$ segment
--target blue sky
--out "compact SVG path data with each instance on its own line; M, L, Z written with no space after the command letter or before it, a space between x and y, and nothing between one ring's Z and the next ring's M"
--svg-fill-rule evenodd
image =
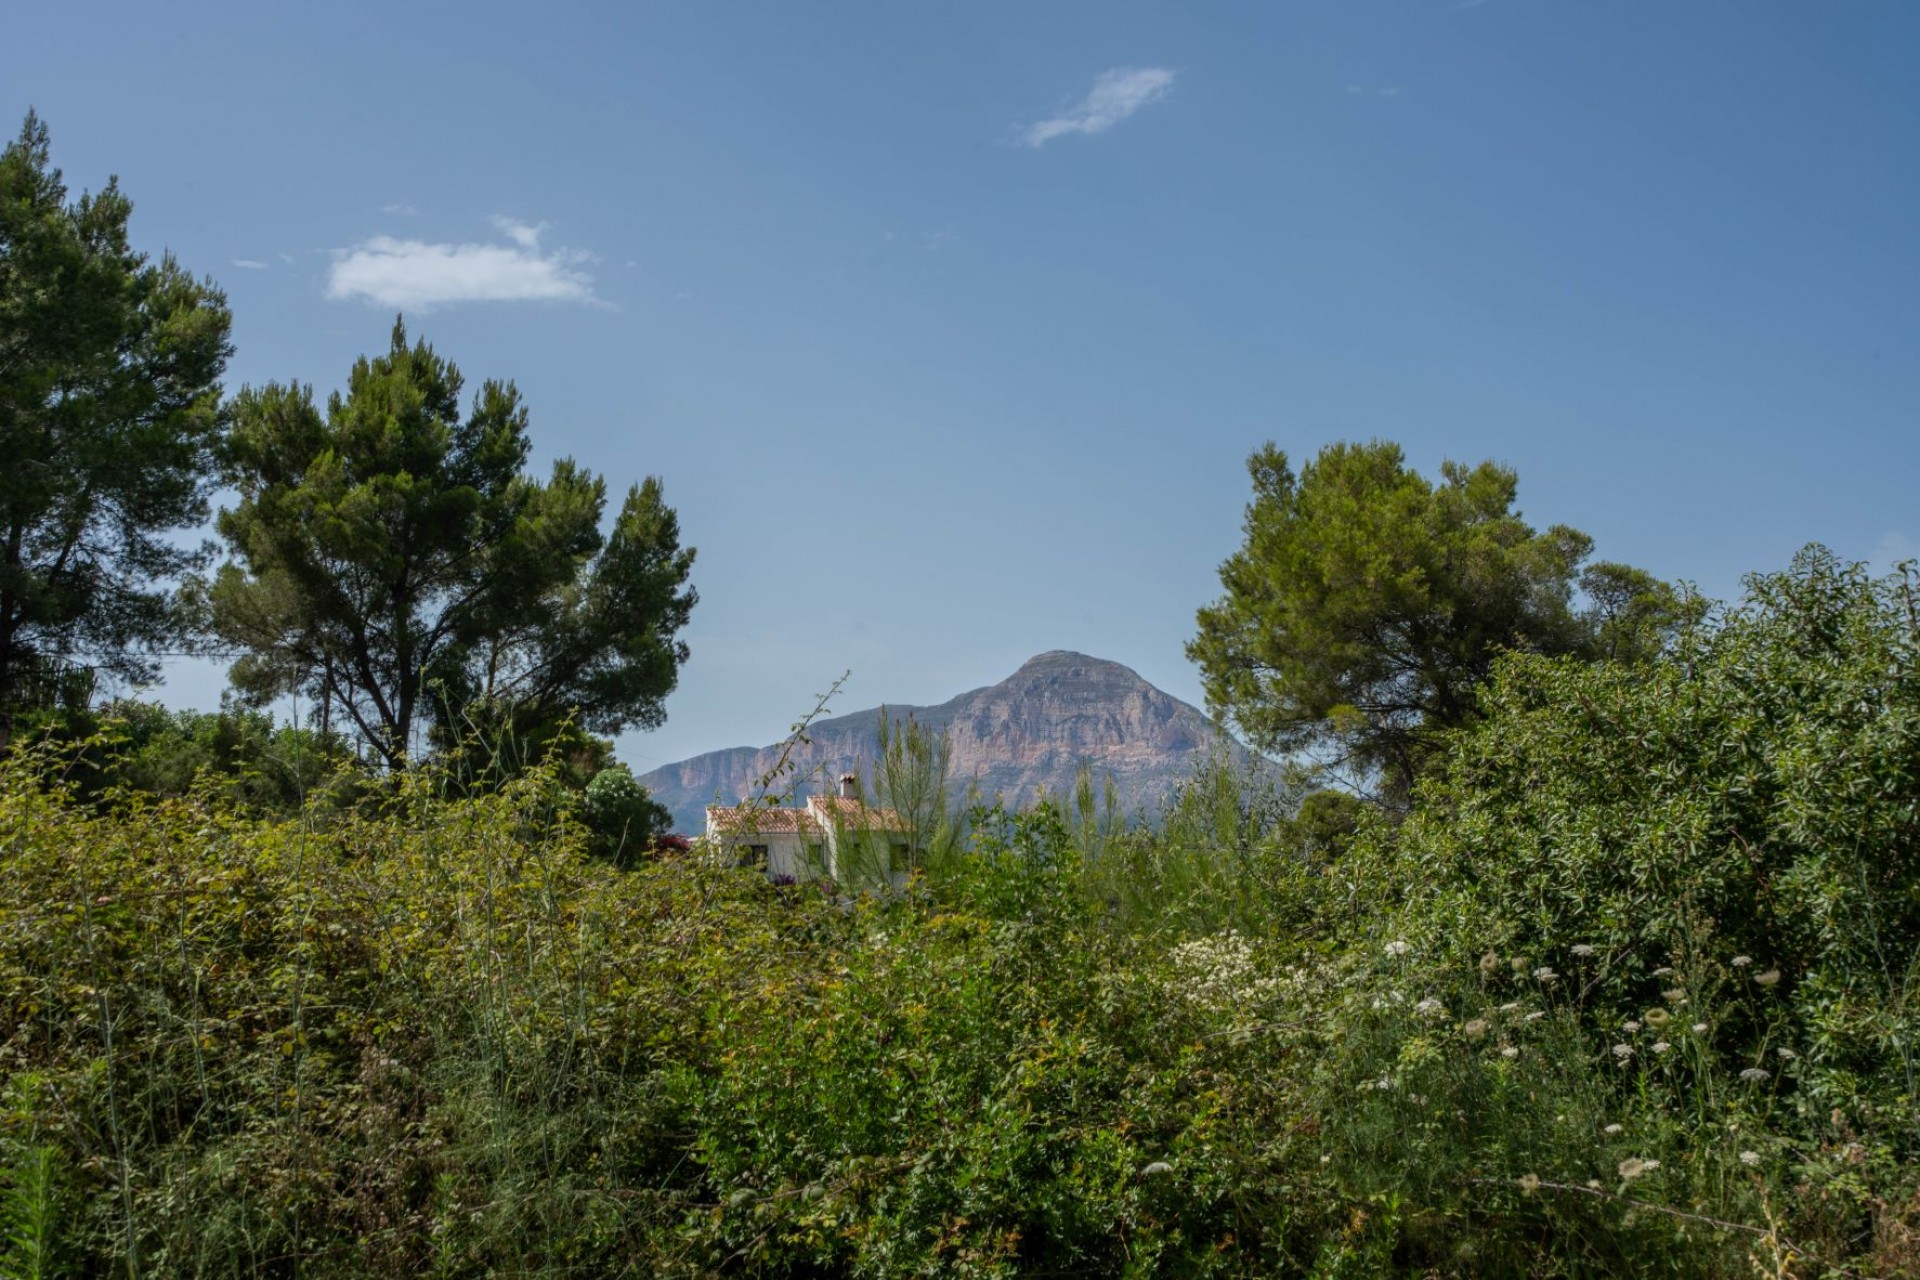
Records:
M1269 437L1300 459L1338 438L1395 438L1421 468L1491 457L1517 467L1527 517L1587 529L1600 551L1725 596L1811 539L1880 563L1920 551L1918 172L1920 5L1782 0L1270 0L1255 4L173 5L32 6L12 15L0 105L39 109L75 190L117 174L135 202L134 239L220 281L237 315L230 385L297 378L331 390L357 354L382 347L396 309L470 376L514 378L530 402L539 464L568 453L623 487L658 473L699 555L692 655L662 731L625 738L621 754L641 770L709 748L774 740L843 668L853 673L838 707L933 701L1003 677L1034 651L1069 647L1122 661L1178 696L1200 698L1183 646L1240 531L1247 454ZM218 673L181 668L167 696L210 705Z

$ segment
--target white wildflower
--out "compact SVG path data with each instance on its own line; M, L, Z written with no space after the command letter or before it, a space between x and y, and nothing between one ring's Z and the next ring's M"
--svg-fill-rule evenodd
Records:
M1468 1038L1477 1040L1483 1037L1489 1031L1489 1023L1484 1018L1475 1018L1465 1023L1462 1027L1462 1031Z
M1490 976L1498 969L1499 959L1496 953L1488 950L1479 960L1479 968L1484 976Z
M1499 1006L1499 1012L1504 1013L1511 1013L1517 1011L1520 1007L1519 1002L1509 1002Z
M1525 1015L1524 1021L1529 1023L1544 1019L1547 1015L1544 1011L1536 1010Z
M1612 1046L1612 1052L1616 1058L1624 1062L1633 1055L1634 1049L1631 1044L1620 1043Z
M1770 1078L1770 1073L1763 1068L1753 1067L1742 1070L1739 1074L1740 1079L1753 1083L1762 1082Z
M1661 966L1652 971L1653 976L1660 977L1672 976L1676 971L1670 966Z
M1536 980L1545 983L1551 983L1557 980L1558 974L1549 966L1543 966L1533 969L1532 975Z
M1683 1004L1687 998L1685 990L1678 988L1662 991L1663 998L1674 1004Z
M1231 928L1217 935L1196 939L1173 947L1168 954L1173 968L1179 977L1178 992L1193 1003L1214 1013L1243 1009L1250 1002L1274 994L1279 980L1261 977L1253 945Z
M1671 1045L1665 1041L1657 1041L1651 1047L1653 1052L1657 1054L1665 1054L1671 1049Z
M1575 944L1571 949L1573 955L1580 958L1592 958L1596 953L1596 949L1592 944Z
M1521 1176L1517 1181L1522 1191L1528 1194L1537 1193L1541 1185L1541 1180L1537 1174L1530 1172Z
M1586 1186L1592 1190L1599 1190L1603 1187L1599 1180L1591 1179L1587 1181Z
M1621 1178L1631 1181L1660 1168L1660 1163L1657 1159L1647 1160L1636 1158L1628 1158L1618 1164L1618 1172Z
M1506 1045L1501 1048L1501 1055L1505 1058L1510 1060L1518 1057L1520 1052L1518 1048L1511 1045Z
M1620 1135L1624 1130L1624 1126L1618 1123L1611 1123L1603 1127L1602 1133L1612 1136Z
M1746 967L1752 963L1751 957L1744 955L1740 955L1733 958L1731 962L1732 966L1737 968Z
M1708 1033L1710 1029L1710 1025L1704 1022L1700 1022L1692 1025L1691 1030L1694 1034L1700 1035L1704 1035Z
M1776 1047L1776 1054L1780 1059L1790 1061L1798 1057L1797 1053L1792 1049L1784 1046Z
M1398 957L1408 954L1412 949L1411 945L1403 940L1396 939L1387 943L1384 948L1387 955L1391 957Z
M1641 1023L1637 1020L1629 1019L1623 1023L1623 1029L1629 1034L1636 1034L1641 1028Z
M1419 1017L1436 1020L1445 1018L1448 1014L1443 1004L1438 998L1429 997L1417 1002L1412 1011Z
M1738 1159L1742 1164L1750 1167L1759 1165L1762 1159L1759 1153L1749 1150L1739 1152Z
M1145 1166L1141 1171L1141 1176L1155 1176L1172 1173L1172 1166L1164 1161L1155 1161Z
M1755 975L1753 980L1762 987L1771 987L1777 984L1781 979L1781 972L1775 968Z

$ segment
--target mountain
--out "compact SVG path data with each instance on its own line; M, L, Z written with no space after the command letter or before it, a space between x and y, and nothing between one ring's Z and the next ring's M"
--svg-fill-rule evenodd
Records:
M1155 688L1126 666L1073 652L1053 650L1030 659L1006 680L930 707L887 706L886 714L950 733L955 796L976 782L983 797L998 794L1015 807L1029 802L1041 786L1057 793L1069 793L1081 763L1090 764L1097 780L1111 776L1127 812L1143 806L1150 810L1219 742L1243 761L1249 755L1199 710ZM673 812L677 829L695 835L705 830L704 808L713 802L737 803L776 763L780 748L776 745L713 751L645 774L638 780ZM881 707L815 721L807 731L812 744L795 750L802 795L826 789L827 781L844 772L869 773Z

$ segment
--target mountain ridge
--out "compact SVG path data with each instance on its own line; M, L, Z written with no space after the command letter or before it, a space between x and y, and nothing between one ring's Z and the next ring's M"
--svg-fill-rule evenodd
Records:
M998 794L1015 807L1031 800L1040 788L1064 794L1083 762L1100 778L1111 778L1124 809L1152 808L1219 743L1241 761L1252 755L1193 706L1163 692L1120 663L1068 650L1050 650L1034 655L1003 681L965 691L941 703L923 706L886 704L814 721L792 757L800 796L819 789L840 772L866 773L874 755L880 714L948 733L953 745L952 792L962 794L973 783L984 797ZM676 828L693 835L704 830L704 808L712 802L738 803L775 764L782 744L722 748L657 768L637 779L674 814Z

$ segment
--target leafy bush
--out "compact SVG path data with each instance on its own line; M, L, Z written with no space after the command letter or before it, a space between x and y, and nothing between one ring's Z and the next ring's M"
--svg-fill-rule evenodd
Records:
M1920 668L1905 581L1878 581L1813 549L1789 573L1752 579L1748 604L1684 636L1668 662L1636 671L1513 658L1490 691L1488 723L1463 740L1419 816L1364 871L1379 887L1407 892L1407 929L1430 928L1460 958L1490 949L1555 966L1581 985L1587 1008L1616 1022L1681 995L1689 1022L1708 1017L1715 1052L1744 1066L1773 1066L1777 1048L1797 1054L1787 1074L1810 1110L1875 1125L1914 1116L1916 1054L1920 1052L1920 783Z
M628 766L615 764L598 771L587 784L583 792L582 817L590 832L593 850L621 865L630 866L649 848L654 838L667 832L672 825L672 813L651 798L649 791L635 780Z

